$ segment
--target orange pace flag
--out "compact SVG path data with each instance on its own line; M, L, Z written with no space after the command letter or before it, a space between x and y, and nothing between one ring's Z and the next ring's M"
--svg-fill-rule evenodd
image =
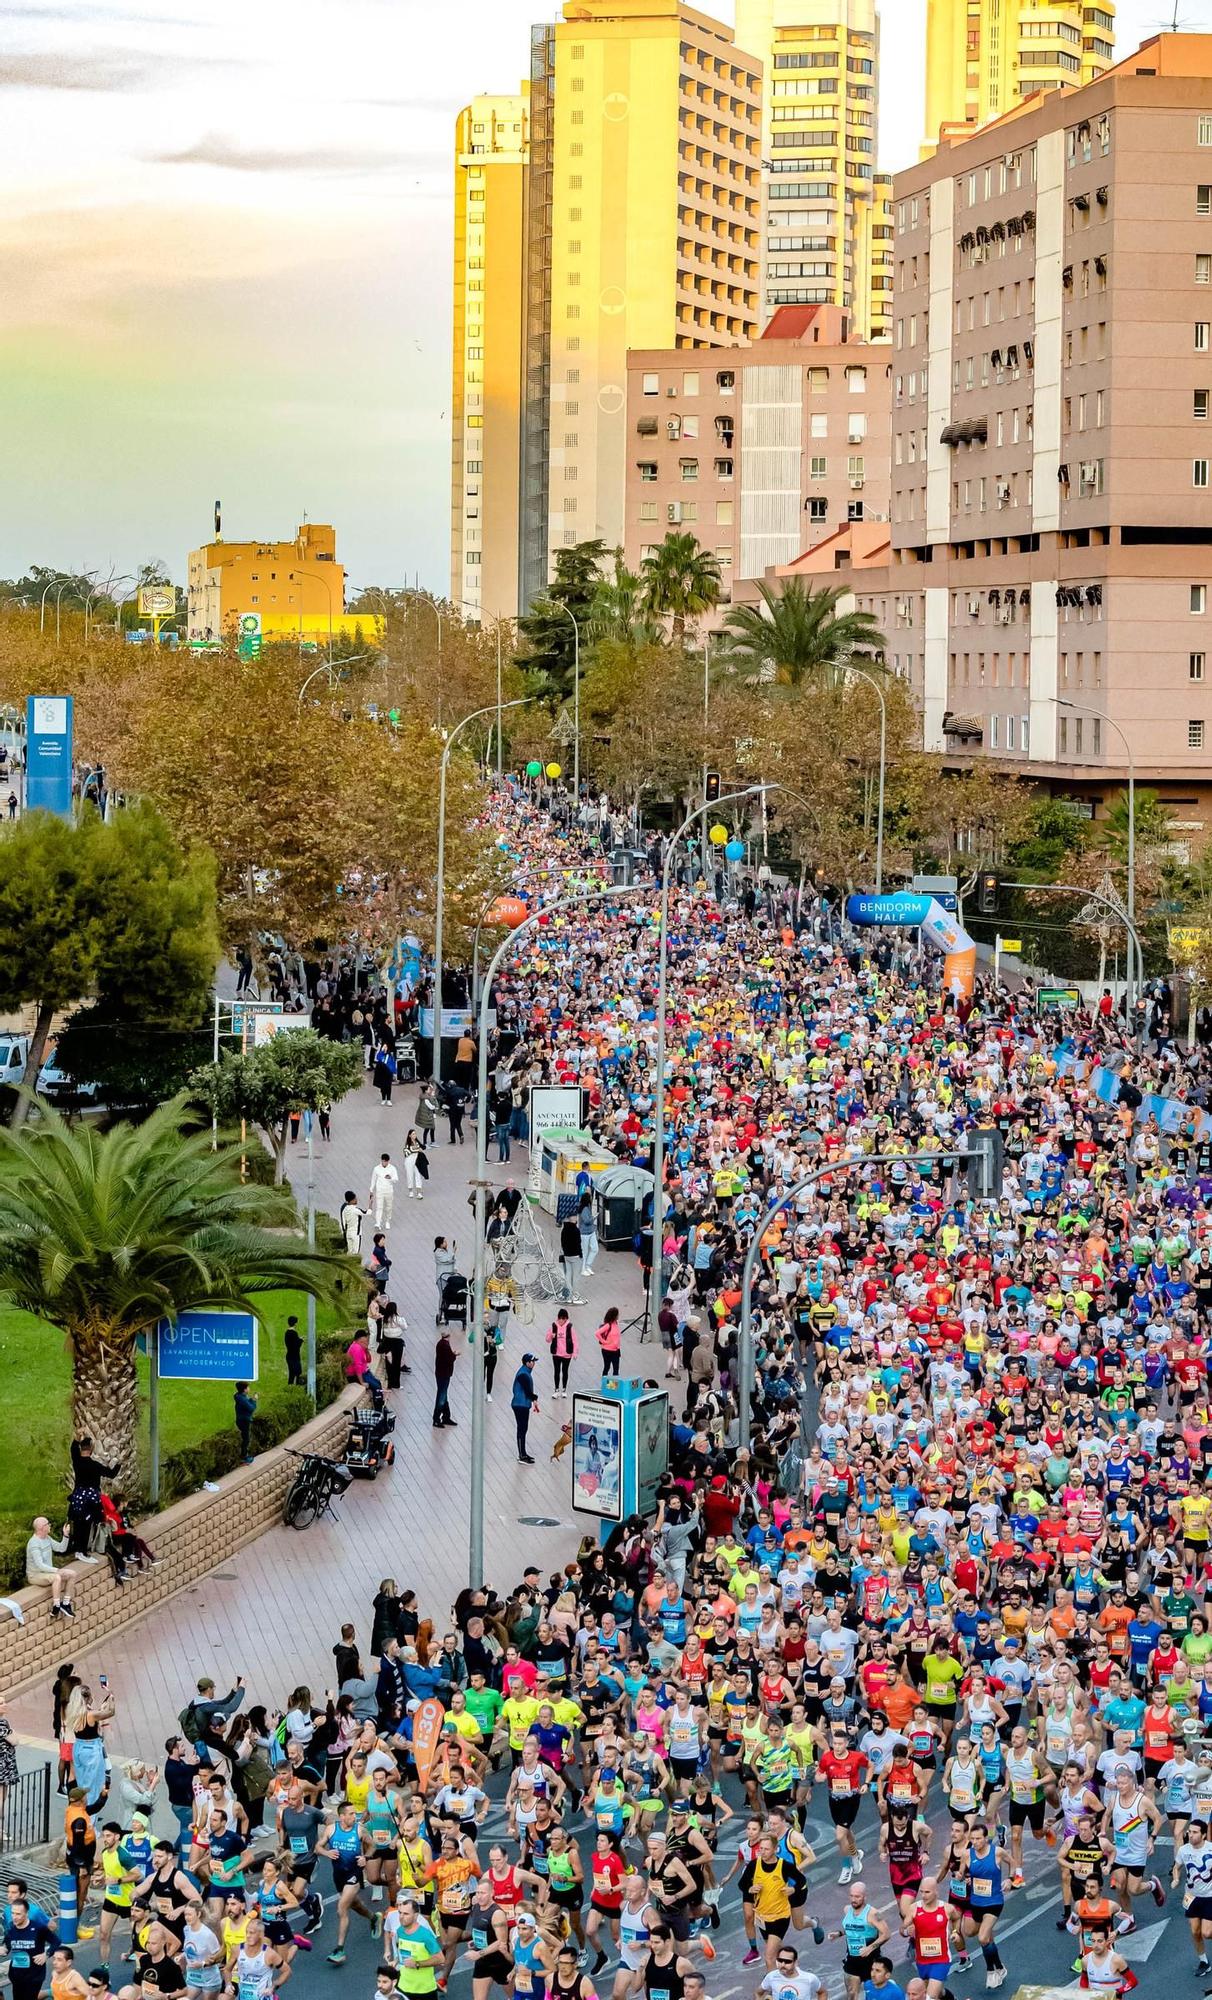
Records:
M414 1760L419 1787L423 1793L427 1787L440 1740L445 1713L443 1703L431 1697L422 1702L414 1714L412 1739Z

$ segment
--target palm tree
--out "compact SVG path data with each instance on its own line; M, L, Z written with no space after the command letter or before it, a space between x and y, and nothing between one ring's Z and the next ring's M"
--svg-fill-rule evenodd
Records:
M603 579L596 589L588 620L588 630L593 643L616 640L635 647L661 642L664 635L659 623L650 613L641 578L626 568L621 550L615 550L613 576Z
M794 687L813 677L833 677L851 661L867 666L879 662L884 650L883 637L873 616L863 611L838 612L837 606L844 593L841 588L823 588L813 592L801 578L791 578L781 593L764 581L757 585L762 606L734 606L724 619L730 660L751 670L750 678Z
M713 553L703 550L692 533L671 533L641 561L641 576L646 607L656 617L671 617L673 642L682 643L687 619L710 610L718 603L722 588L720 566Z
M136 1339L167 1317L198 1308L250 1308L256 1296L289 1288L329 1297L346 1258L308 1248L289 1232L296 1215L289 1191L240 1181L240 1143L224 1141L213 1151L210 1130L187 1130L184 1099L164 1104L142 1125L119 1124L105 1134L88 1125L73 1126L40 1104L38 1124L0 1131L0 1298L64 1331L73 1365L73 1416L77 1433L92 1435L100 1458L116 1465L126 1492L137 1483Z

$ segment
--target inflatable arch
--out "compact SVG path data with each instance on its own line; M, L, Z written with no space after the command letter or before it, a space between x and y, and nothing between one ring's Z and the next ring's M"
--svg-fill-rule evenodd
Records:
M888 895L855 894L847 897L845 909L846 918L857 927L920 927L923 937L944 953L944 986L957 995L971 997L974 985L976 954L975 942L953 916L932 896L902 892Z

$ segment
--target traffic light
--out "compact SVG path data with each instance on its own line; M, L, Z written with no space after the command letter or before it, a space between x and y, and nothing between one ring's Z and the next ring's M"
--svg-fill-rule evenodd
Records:
M999 888L999 876L993 871L982 871L978 877L977 894L977 906L979 914L983 916L996 916L998 908Z
M720 773L715 771L707 771L705 778L705 802L709 804L718 802L721 795L721 780Z

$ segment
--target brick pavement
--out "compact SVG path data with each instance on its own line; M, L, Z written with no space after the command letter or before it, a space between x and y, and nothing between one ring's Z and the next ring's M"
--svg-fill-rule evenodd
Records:
M393 1263L390 1289L409 1325L407 1358L414 1371L395 1398L397 1464L374 1482L356 1482L340 1508L341 1522L322 1521L302 1534L278 1525L182 1594L95 1650L73 1656L93 1671L106 1670L117 1697L117 1719L109 1738L118 1754L157 1754L199 1672L212 1672L223 1689L242 1670L254 1698L276 1705L301 1681L318 1697L332 1682L331 1649L343 1620L352 1617L364 1647L370 1636L370 1600L385 1575L417 1590L423 1614L442 1622L466 1576L470 1446L469 1359L461 1352L450 1401L458 1429L432 1429L434 1317L433 1235L456 1239L461 1268L470 1274L473 1233L467 1198L474 1167L474 1136L462 1148L445 1144L443 1122L424 1201L408 1201L401 1182L388 1241ZM510 1324L499 1364L494 1401L487 1410L486 1575L500 1587L511 1586L528 1560L555 1567L573 1556L583 1521L571 1513L569 1456L553 1465L549 1454L572 1404L548 1402L549 1370L541 1311L532 1327ZM416 1086L398 1087L390 1107L366 1084L333 1111L331 1144L315 1140L316 1207L336 1214L347 1186L366 1201L370 1171L384 1149L398 1160L415 1105ZM640 1303L639 1269L631 1254L602 1252L584 1293L590 1303L574 1312L582 1350L572 1369L572 1386L591 1390L599 1381L593 1330L611 1303L632 1314ZM517 1463L508 1388L521 1355L531 1346L539 1356L540 1413L531 1423L532 1468ZM18 1698L9 1709L15 1733L27 1741L47 1739L48 1699L38 1692ZM661 1374L661 1358L631 1335L624 1345L623 1368ZM527 1154L516 1146L511 1165L489 1165L494 1180L525 1182ZM302 1143L290 1151L288 1171L301 1202L306 1196L306 1154ZM523 1526L525 1516L552 1517L556 1527ZM70 1632L64 1632L64 1657L72 1657Z

